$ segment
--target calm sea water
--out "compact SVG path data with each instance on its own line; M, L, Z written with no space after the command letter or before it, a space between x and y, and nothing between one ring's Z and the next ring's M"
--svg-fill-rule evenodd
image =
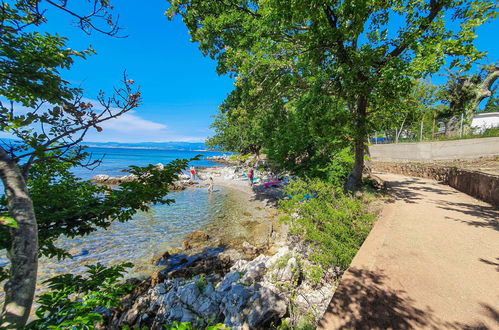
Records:
M96 168L92 170L81 168L74 168L75 174L84 179L88 179L98 174L106 174L112 176L118 176L125 175L122 170L128 168L130 165L143 166L160 163L166 164L176 159L190 159L198 155L202 155L201 160L191 162L192 166L212 166L216 164L204 158L208 157L220 155L223 153L206 151L174 150L148 149L114 148L105 148L89 147L85 150L92 155L92 159L102 159L102 163Z
M169 193L167 197L175 199L176 203L169 205L155 205L147 212L138 212L131 221L124 223L115 222L106 230L99 230L87 236L73 239L62 237L58 240L56 245L69 251L77 257L60 261L44 258L40 259L39 274L39 291L43 286L40 281L56 275L70 272L76 274L85 272L85 265L98 262L108 265L116 264L122 262L132 262L136 266L130 271L130 276L147 275L158 268L151 264L152 258L163 253L169 249L177 246L183 241L186 234L194 230L203 229L216 221L228 221L228 219L242 219L241 215L235 213L236 205L240 203L230 191L217 186L213 193L208 193L206 188L192 188L182 191ZM185 158L189 159L199 154L205 157L219 155L221 153L177 150L101 148L88 148L95 158L103 158L102 164L92 171L85 169L75 169L74 172L83 179L88 179L97 174L105 174L116 176L127 174L120 171L131 165L144 165L161 163L165 164L177 158ZM202 159L191 164L197 166L216 165L208 160ZM4 253L0 258L0 264L9 263Z

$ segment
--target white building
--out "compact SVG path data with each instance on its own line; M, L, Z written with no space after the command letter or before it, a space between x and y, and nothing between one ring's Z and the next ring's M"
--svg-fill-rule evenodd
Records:
M482 113L474 115L471 125L471 127L476 128L476 133L480 133L484 131L485 129L499 126L499 112L492 112L488 113Z

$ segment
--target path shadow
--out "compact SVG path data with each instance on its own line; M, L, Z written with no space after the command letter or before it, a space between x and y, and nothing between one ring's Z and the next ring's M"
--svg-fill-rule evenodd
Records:
M389 202L393 203L397 200L402 200L407 203L411 203L412 204L417 203L418 200L422 200L423 196L421 192L431 192L436 193L440 195L448 195L455 194L455 192L433 186L429 186L428 183L420 179L414 178L411 178L398 181L387 181L386 184L388 192L393 198Z
M342 281L325 313L324 318L332 317L342 319L342 324L338 329L385 329L389 328L398 329L408 329L412 328L416 325L420 327L428 326L428 318L432 311L425 311L414 307L410 298L404 297L404 292L389 290L383 287L386 277L382 272L375 272L354 268L348 269L348 277ZM318 326L323 326L323 320L321 320Z
M499 231L499 210L492 206L479 203L452 202L442 199L437 198L430 201L437 204L439 208L476 217L476 220L463 220L458 217L451 217L447 216L446 219L457 221L476 227L484 227L493 229ZM410 178L406 180L394 181L387 181L388 194L393 197L387 201L393 203L399 200L403 200L404 202L413 204L425 198L421 192L431 192L440 195L451 195L459 192L446 189L442 189L434 185L429 185L428 182L415 178Z
M391 290L386 284L388 277L381 271L372 271L355 268L350 268L344 276L329 305L322 319L319 323L319 328L350 329L412 329L417 328L444 329L479 329L483 328L481 324L473 325L468 325L456 322L450 322L438 319L429 307L422 309L415 306L415 302L402 290Z
M499 273L499 258L496 258L496 261L487 260L482 258L480 258L479 261L480 261L487 264L492 266L496 266L496 269Z
M482 314L487 317L496 322L499 327L499 310L498 310L491 306L487 304L482 303L480 304L483 310Z
M481 227L490 228L499 231L499 211L495 207L481 204L462 203L457 203L445 201L434 201L438 204L438 207L442 209L460 213L473 216L480 219L469 221L451 217L447 216L445 218L456 221L476 227Z

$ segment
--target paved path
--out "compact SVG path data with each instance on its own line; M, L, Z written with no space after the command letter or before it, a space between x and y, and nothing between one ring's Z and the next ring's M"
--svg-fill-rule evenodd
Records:
M489 205L432 180L406 177L398 175L384 174L379 176L386 181L393 197L392 201L386 205L380 218L344 276L318 328L320 329L499 329L499 211Z

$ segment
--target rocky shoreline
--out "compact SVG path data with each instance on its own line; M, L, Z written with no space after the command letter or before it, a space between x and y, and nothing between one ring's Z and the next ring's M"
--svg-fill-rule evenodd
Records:
M267 329L282 323L292 326L302 322L313 324L322 316L332 296L341 273L339 269L328 269L320 279L312 276L314 266L308 258L310 252L299 237L289 234L286 227L278 221L276 206L278 200L283 197L280 185L264 186L261 182L252 188L244 178L245 165L212 167L198 170L201 181L195 184L185 175L175 185L184 189L189 186L206 187L203 180L212 177L216 186L226 186L243 192L247 199L247 207L257 208L266 215L246 225L252 233L243 237L230 237L220 228L204 231L195 231L188 235L181 249L170 250L154 261L162 270L145 280L131 280L137 287L124 299L122 309L107 311L105 329L119 329L129 327L160 329L173 322L190 322L198 328L202 328L209 324L223 323L233 329ZM114 178L96 176L92 181L107 184L116 182ZM257 177L266 177L270 173L257 173ZM131 176L124 176L125 180L129 180Z
M97 174L89 180L94 183L105 185L112 186L118 185L125 182L131 182L138 179L137 175L131 174L120 176L113 177L106 174ZM190 176L185 174L181 174L178 178L173 184L169 186L169 191L176 191L183 190L190 186L197 184L197 182L190 180ZM156 169L160 170L164 170L164 166L161 162L155 165Z

